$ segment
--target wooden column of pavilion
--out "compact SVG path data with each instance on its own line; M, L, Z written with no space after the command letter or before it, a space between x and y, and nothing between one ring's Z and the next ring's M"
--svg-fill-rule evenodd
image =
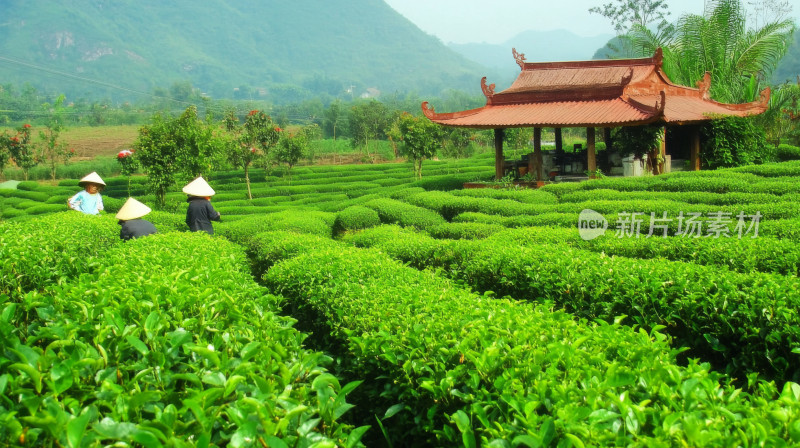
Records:
M495 178L499 180L504 176L504 163L503 148L504 128L495 128L494 131L495 160Z
M521 69L520 74L508 89L494 93L495 84L487 85L485 77L481 79L481 86L487 101L483 107L451 113L438 113L426 102L422 102L422 112L433 122L446 126L495 130L495 177L502 178L504 163L502 137L503 129L515 127L534 127L534 164L540 164L536 174L541 177L541 127L556 127L556 146L561 144L561 127L582 127L587 129L587 169L596 171L594 129L643 125L657 123L663 125L698 125L717 116L750 116L766 111L770 93L768 88L761 92L759 100L744 104L726 104L710 100L710 76L708 72L695 88L680 86L672 83L663 71L661 49L657 50L652 58L531 63L525 61L524 55L512 48L512 53ZM699 130L692 135L692 169L700 169ZM661 154L666 155L668 148L662 148Z
M696 171L701 169L700 158L700 130L699 126L695 126L692 130L690 148L690 165L691 169Z
M597 169L596 161L595 140L595 127L589 127L586 129L587 137L587 169L591 178L595 178L595 173Z

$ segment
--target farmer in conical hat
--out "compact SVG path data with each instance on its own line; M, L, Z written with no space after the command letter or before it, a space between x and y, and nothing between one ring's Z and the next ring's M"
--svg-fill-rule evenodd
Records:
M141 218L152 211L149 207L135 199L130 197L115 216L119 221L117 222L121 225L120 238L126 241L135 238L152 234L157 233L155 226L150 222Z
M210 197L216 193L205 180L200 176L182 188L182 191L188 195L187 201L189 204L186 217L186 223L191 231L204 231L212 236L214 232L211 221L220 221L220 214L213 207L210 202Z
M79 184L85 189L79 192L75 195L67 200L68 207L74 210L80 211L87 214L96 215L104 209L101 192L105 186L105 183L96 172L93 172L80 179Z

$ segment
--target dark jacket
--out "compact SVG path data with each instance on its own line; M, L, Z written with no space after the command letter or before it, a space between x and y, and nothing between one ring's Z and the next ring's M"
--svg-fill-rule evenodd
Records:
M201 197L190 196L186 199L189 204L186 217L186 223L191 231L204 231L213 236L214 231L212 226L211 221L220 221L220 215L213 207L208 199Z
M128 240L152 234L157 233L157 230L151 222L141 219L134 219L125 221L121 220L119 222L121 226L120 237L123 240Z

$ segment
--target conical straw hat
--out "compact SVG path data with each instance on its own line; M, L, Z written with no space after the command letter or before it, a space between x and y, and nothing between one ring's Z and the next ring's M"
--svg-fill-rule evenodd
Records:
M106 184L105 183L96 172L92 172L84 177L79 181L79 185L82 185L86 183L92 183L101 185L105 186Z
M185 186L184 186L182 190L185 194L193 196L202 197L207 197L212 196L216 193L205 180L200 176Z
M151 209L146 205L131 197L130 196L115 217L120 220L128 220L140 218L150 213Z

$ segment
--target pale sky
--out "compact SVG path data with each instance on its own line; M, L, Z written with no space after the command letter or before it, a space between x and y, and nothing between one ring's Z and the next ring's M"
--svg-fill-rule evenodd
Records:
M544 31L559 29L565 29L578 35L590 37L600 35L616 34L608 19L598 14L588 13L589 8L613 2L610 0L443 0L386 0L387 4L407 18L424 32L436 36L444 43L480 43L501 44L523 31L532 30ZM676 20L685 13L703 14L704 0L668 0L670 21Z

